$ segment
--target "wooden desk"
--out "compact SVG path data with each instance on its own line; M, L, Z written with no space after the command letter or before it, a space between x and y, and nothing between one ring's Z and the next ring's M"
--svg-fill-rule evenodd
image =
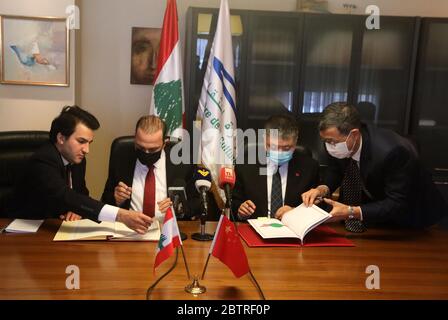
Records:
M246 248L252 270L264 292L267 299L448 299L448 232L437 228L424 231L379 230L373 229L361 235L351 234L347 235L357 246L348 248ZM130 242L51 242L60 224L59 220L47 220L36 234L0 234L0 299L145 299L147 287L156 279L152 272L156 243ZM187 280L183 261L180 254L177 268L158 285L152 296L153 299L259 299L258 295L248 275L236 280L228 268L215 258L211 258L205 280L200 282L207 287L207 293L196 298L184 292L184 287L192 281ZM188 239L184 244L191 272L200 275L209 250L210 242L203 243ZM367 275L365 271L368 265L378 265L381 274L380 290L368 290L365 286ZM65 272L68 265L77 265L80 269L80 290L67 290L65 286L67 276ZM181 229L189 235L199 229L198 222L180 222ZM172 258L159 267L158 276L170 267ZM208 232L213 232L217 223L207 223ZM0 226L6 225L10 220L0 219ZM336 230L344 232L340 225L335 225Z

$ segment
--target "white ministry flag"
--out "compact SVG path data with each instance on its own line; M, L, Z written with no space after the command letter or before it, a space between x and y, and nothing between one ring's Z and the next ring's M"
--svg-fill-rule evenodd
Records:
M227 0L221 0L218 21L215 35L209 58L204 80L197 113L197 119L202 120L201 127L201 138L200 147L202 164L206 166L211 172L213 180L217 183L220 168L223 166L232 167L236 156L235 151L236 117L236 90L234 74L234 61L233 57L229 7Z

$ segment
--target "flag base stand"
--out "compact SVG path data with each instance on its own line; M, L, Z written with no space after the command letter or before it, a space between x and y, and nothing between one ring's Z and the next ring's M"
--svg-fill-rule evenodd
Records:
M195 233L191 235L191 238L198 241L212 241L214 236L210 234L206 233L202 234L203 233Z
M195 276L193 280L192 284L188 285L185 287L185 291L196 296L198 295L206 292L206 287L199 284L199 281L197 276Z
M188 237L184 232L180 232L180 237L182 241L184 241L188 239Z

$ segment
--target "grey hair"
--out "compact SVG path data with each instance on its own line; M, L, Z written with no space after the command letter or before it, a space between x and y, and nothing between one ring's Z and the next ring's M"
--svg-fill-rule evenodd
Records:
M270 134L270 130L278 130L278 134L279 138L284 139L293 138L295 142L297 141L299 132L299 128L297 120L293 116L285 114L277 115L272 116L267 120L265 124L266 134Z
M319 131L323 131L329 129L327 128L336 127L342 135L348 135L352 129L360 129L361 123L360 116L358 110L354 106L349 104L345 102L336 102L328 105L324 110L322 114L318 125Z

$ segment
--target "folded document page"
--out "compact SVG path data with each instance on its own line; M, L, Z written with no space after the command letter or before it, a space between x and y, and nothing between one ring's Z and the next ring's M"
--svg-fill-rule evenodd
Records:
M280 238L299 238L302 242L306 234L317 226L323 223L327 220L331 218L330 214L318 207L314 205L310 207L306 207L303 203L301 205L291 210L283 215L282 220L261 218L257 219L248 219L249 224L265 239Z
M127 226L120 222L105 222L97 223L88 219L83 219L76 221L64 221L61 225L53 240L54 241L66 241L89 240L111 240L134 241L158 241L160 237L160 229L158 221L155 219L145 234L141 235L127 227Z
M44 220L30 220L20 219L16 219L8 225L5 229L6 232L15 233L33 233L37 232L37 231L42 224Z

